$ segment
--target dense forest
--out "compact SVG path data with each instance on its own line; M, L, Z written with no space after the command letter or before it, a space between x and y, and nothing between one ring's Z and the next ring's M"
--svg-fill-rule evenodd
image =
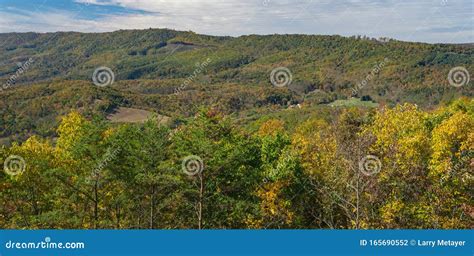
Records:
M393 107L398 104L408 102L416 104L424 108L435 108L438 104L449 102L461 96L473 97L472 86L455 87L450 85L447 76L452 68L460 66L472 71L474 67L474 44L453 45L413 43L387 39L374 39L363 37L354 37L303 35L283 35L227 37L204 36L193 33L162 29L120 31L109 33L18 33L0 34L0 85L4 85L0 92L0 144L9 144L13 141L23 141L33 135L56 137L55 130L61 116L72 110L79 110L88 117L95 115L106 116L120 107L132 107L179 119L193 116L201 107L216 106L226 114L233 115L244 122L299 104L311 109L338 101L349 100L354 97ZM93 87L92 78L95 70L101 66L110 68L115 77L115 82L106 87ZM292 76L292 82L286 87L272 86L270 77L274 68L286 67Z
M5 228L159 228L163 229L188 228L224 229L237 228L472 228L474 213L473 203L474 101L465 99L426 113L411 103L378 110L344 109L331 113L331 118L311 118L290 129L280 119L269 119L261 123L255 132L242 129L215 109L202 110L177 128L171 129L153 118L143 124L125 124L114 126L99 120L87 120L76 111L64 116L57 130L59 137L55 143L41 137L31 137L25 142L0 150L0 158L5 160L9 156L21 156L24 160L24 170L18 175L0 174L0 227Z
M437 45L358 37L286 35L219 37L162 29L149 29L90 34L78 33L18 33L0 34L0 160L4 171L0 173L0 228L39 229L280 229L285 228L308 229L324 228L345 229L423 228L462 229L474 227L474 93L468 72L474 70L474 45ZM460 68L464 77L461 85L455 84L460 79L450 74ZM106 77L96 77L97 69L107 70ZM102 78L110 82L102 87Z

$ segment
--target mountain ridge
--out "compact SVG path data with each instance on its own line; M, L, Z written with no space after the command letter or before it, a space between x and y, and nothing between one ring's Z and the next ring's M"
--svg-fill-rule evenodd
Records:
M378 104L391 105L408 102L427 108L451 101L462 96L473 97L474 93L471 84L459 87L450 85L448 75L453 68L462 67L471 74L474 69L474 45L438 45L404 42L394 40L385 42L367 38L350 38L338 36L298 35L253 35L237 37L221 37L202 35L191 32L157 29L142 30L124 30L107 33L57 33L43 34L25 33L20 41L16 34L0 34L0 85L10 85L0 91L1 138L20 133L30 135L39 131L44 137L54 134L53 127L58 116L75 109L81 109L90 115L95 114L105 117L117 107L133 107L177 118L191 116L202 106L217 106L225 113L245 116L251 119L265 114L266 110L281 109L301 104L311 108L339 100L337 104L352 97L373 101ZM92 77L96 70L103 67L111 69L115 83L105 87L95 87ZM284 69L291 81L280 88L272 84L272 75ZM31 59L31 65L25 65Z
M151 73L155 72L164 66L146 56L155 56L162 57L170 53L179 53L188 49L178 49L178 51L167 51L166 47L170 44L179 43L195 46L210 47L217 47L217 53L203 50L190 57L199 57L212 56L217 59L230 53L234 54L226 65L250 64L260 58L273 55L274 56L293 49L312 50L335 50L334 45L338 45L343 51L337 55L343 58L354 49L371 47L381 51L381 46L387 46L390 51L397 51L401 46L405 50L414 50L420 57L435 52L444 54L443 58L450 58L452 54L461 59L460 64L472 64L473 44L463 45L415 43L394 40L383 42L373 39L362 39L338 36L306 35L252 35L236 37L225 37L202 35L191 32L179 31L164 29L150 29L148 30L120 30L115 32L97 33L64 32L52 33L25 33L26 38L15 38L16 34L0 34L0 40L4 41L0 50L0 55L4 61L0 73L0 82L13 73L18 63L25 60L26 56L36 58L42 66L38 70L36 75L24 76L16 82L34 82L40 80L56 78L88 79L84 72L90 72L96 62L107 62L108 65L124 69L119 65L126 66L125 71L118 74L120 79L130 80L144 78L151 78ZM250 40L250 47L255 46L255 51L248 51L244 54L237 55L243 51L242 46L248 45ZM177 70L187 76L193 70ZM159 78L174 76L161 72ZM166 68L180 69L171 63ZM277 62L281 62L286 59L280 58ZM311 62L307 60L302 60L306 64ZM301 61L298 56L293 59ZM384 59L382 55L377 59Z

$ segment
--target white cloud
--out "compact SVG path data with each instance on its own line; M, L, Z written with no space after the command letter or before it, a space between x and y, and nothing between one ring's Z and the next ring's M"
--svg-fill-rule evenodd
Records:
M376 37L387 36L403 40L433 42L474 42L472 6L468 4L471 0L451 2L421 0L417 1L371 0L343 0L339 1L325 0L185 0L76 0L75 3L94 5L98 7L115 6L141 11L140 13L116 14L112 13L95 18L87 19L77 13L55 10L47 12L35 13L30 12L0 13L0 31L70 31L94 32L111 31L119 29L141 29L153 27L190 30L200 33L218 35L266 34L281 33L332 34L353 35L358 34ZM467 27L464 31L458 31L461 26Z
M97 29L102 25L100 21L81 19L77 18L74 13L56 10L45 13L25 11L16 11L14 12L0 12L0 31L5 32L41 32L64 31L101 31ZM102 31L107 31L111 29L105 28Z

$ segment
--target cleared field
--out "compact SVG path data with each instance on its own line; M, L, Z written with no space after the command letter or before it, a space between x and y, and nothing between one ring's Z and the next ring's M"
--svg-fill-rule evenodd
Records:
M379 104L371 101L363 101L357 98L350 98L352 99L344 100L337 100L329 104L329 106L334 107L352 107L356 106L367 107L378 107Z
M157 114L156 113L140 109L121 107L119 107L114 113L107 115L107 119L114 123L143 123L154 116L156 116L160 121L161 119L161 123L165 123L169 121L169 117Z

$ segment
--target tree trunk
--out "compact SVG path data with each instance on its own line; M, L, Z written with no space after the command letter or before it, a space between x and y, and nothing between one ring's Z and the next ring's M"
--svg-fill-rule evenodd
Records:
M153 229L154 227L154 216L155 208L154 210L155 202L155 187L156 186L152 185L151 199L150 206L150 227L148 228Z
M200 186L199 196L198 209L198 229L201 230L202 228L202 215L203 201L204 195L203 197L204 192L204 188L203 175L202 173L199 174Z
M94 229L97 229L98 227L98 205L99 201L98 196L98 180L95 180L94 189Z

